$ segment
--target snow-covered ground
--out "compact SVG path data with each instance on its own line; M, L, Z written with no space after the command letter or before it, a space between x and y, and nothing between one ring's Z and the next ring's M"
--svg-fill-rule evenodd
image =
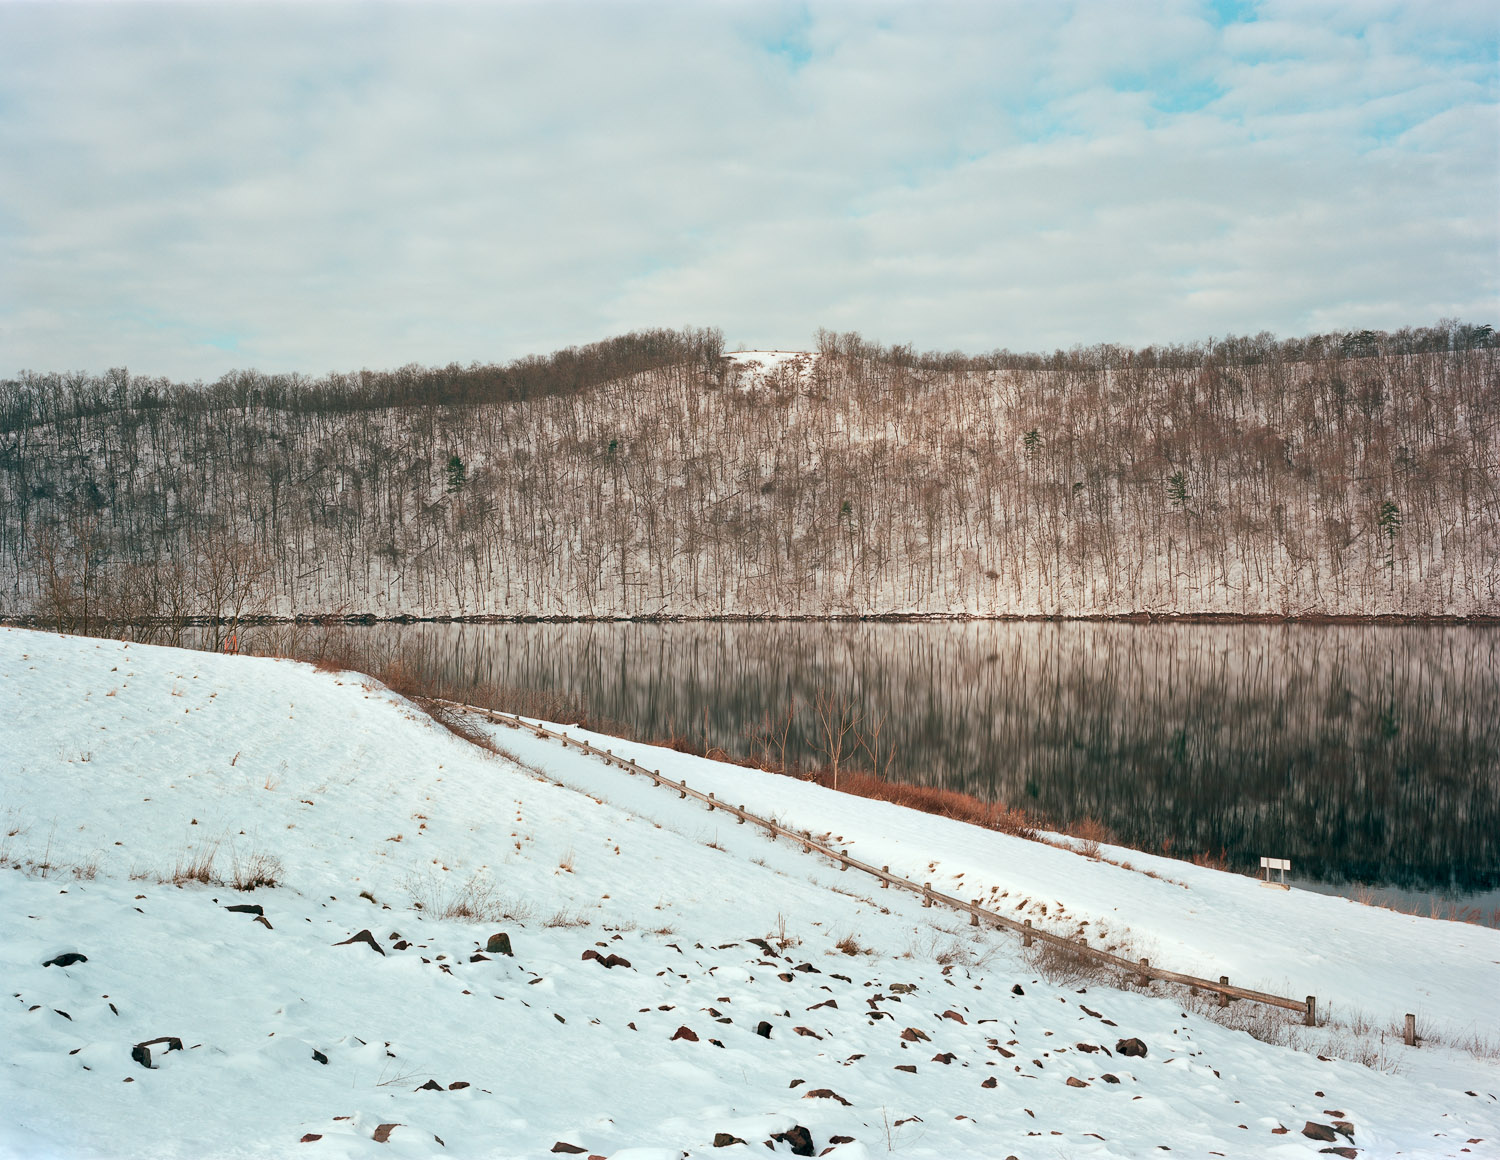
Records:
M0 965L7 999L0 1007L0 1154L28 1156L544 1156L557 1152L625 1158L791 1155L802 1125L816 1154L930 1157L1309 1156L1340 1146L1368 1156L1494 1154L1500 1135L1500 1062L1433 1042L1415 1049L1330 1027L1307 1033L1310 1052L1268 1045L1189 1010L1179 996L1048 981L1007 934L983 931L696 804L526 733L494 727L499 756L457 738L381 687L293 662L170 650L6 629L0 642ZM1106 847L1133 869L665 751L603 742L719 796L847 843L856 856L1072 930L1079 923L1164 965L1318 999L1337 1016L1363 1010L1381 1024L1410 1009L1442 1037L1496 1036L1500 933L1398 915ZM143 1067L131 1047L163 1036L182 1040ZM1353 1136L1316 1142L1301 1129L1338 1120ZM1352 1056L1374 1043L1381 1068L1315 1054ZM497 932L508 933L514 954L483 953ZM252 873L275 877L277 886L235 890ZM210 881L173 884L197 863ZM1144 1058L1120 1053L1126 1038L1146 1044Z

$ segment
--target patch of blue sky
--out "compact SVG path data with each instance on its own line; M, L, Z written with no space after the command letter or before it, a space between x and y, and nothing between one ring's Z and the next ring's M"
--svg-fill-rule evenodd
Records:
M1224 27L1231 24L1252 22L1258 18L1258 0L1207 0L1205 7L1205 14L1216 27Z
M761 50L783 62L792 73L798 72L812 60L813 52L809 37L814 22L808 6L802 5L796 8L782 25L758 41Z

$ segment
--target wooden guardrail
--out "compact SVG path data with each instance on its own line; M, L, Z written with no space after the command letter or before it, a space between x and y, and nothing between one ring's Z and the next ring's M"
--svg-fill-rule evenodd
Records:
M511 714L451 701L442 701L445 705L482 715L494 722L533 733L538 738L555 740L632 773L649 778L654 785L676 790L682 800L690 797L705 803L710 811L722 810L736 817L738 824L751 823L764 829L773 837L786 837L801 845L806 852L817 852L837 863L843 872L852 868L878 879L883 890L892 887L920 895L924 907L942 905L968 915L971 927L987 924L1019 934L1026 948L1038 941L1117 968L1145 987L1152 980L1176 983L1218 994L1221 1007L1238 998L1302 1013L1305 1026L1316 1026L1317 1008L1315 995L1299 1000L1232 985L1226 975L1216 981L1166 970L1150 963L1149 959L1131 960L1088 945L1084 939L1073 939L1034 926L1030 919L1020 921L982 907L979 900L968 901L934 890L930 882L918 883L890 872L889 866L874 866L800 832L796 832L738 806L718 800L713 792L701 792L630 759Z

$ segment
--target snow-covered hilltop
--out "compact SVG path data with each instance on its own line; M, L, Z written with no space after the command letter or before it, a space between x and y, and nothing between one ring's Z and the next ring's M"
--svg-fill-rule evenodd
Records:
M1341 1026L1283 1031L1308 1049L1271 1045L1211 1021L1184 993L1139 993L1057 974L1010 939L908 897L551 742L493 725L496 754L456 737L381 687L293 662L179 651L0 629L0 964L7 1000L0 1007L0 1154L24 1156L608 1156L618 1160L806 1154L935 1157L1210 1155L1307 1157L1333 1146L1372 1156L1482 1154L1500 1138L1494 988L1500 933L1371 910L1343 900L1266 890L1235 876L1106 848L1123 866L675 753L630 746L636 758L799 829L834 835L859 856L1185 969L1320 997L1337 1018L1362 1009L1381 1026L1410 1008L1437 1039L1417 1049ZM1443 1045L1488 1036L1489 1054Z
M39 614L51 626L79 625L90 617L280 614L647 616L957 614L1500 615L1500 506L1496 494L1500 348L1457 327L1276 341L1267 335L1194 347L1078 349L1053 355L925 356L826 334L817 352L719 352L700 335L657 335L503 368L411 368L314 380L246 373L197 389L114 373L101 379L35 375L0 384L0 614Z

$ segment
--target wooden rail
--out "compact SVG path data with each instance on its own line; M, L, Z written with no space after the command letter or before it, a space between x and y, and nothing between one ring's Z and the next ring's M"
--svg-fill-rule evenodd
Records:
M888 866L874 866L802 833L798 833L737 806L718 800L712 792L704 793L626 758L511 714L451 701L442 701L445 705L482 715L496 723L531 732L538 738L555 740L632 773L649 778L654 784L677 791L680 799L693 798L705 803L711 812L719 809L736 817L738 824L751 823L764 829L773 837L786 837L803 846L804 851L820 853L838 864L841 871L856 869L879 880L883 889L894 887L921 896L924 908L939 904L968 915L972 926L992 925L1020 935L1025 947L1039 941L1114 967L1128 974L1142 987L1154 980L1176 983L1218 994L1220 1006L1227 1006L1232 999L1242 999L1302 1013L1306 1026L1316 1026L1316 997L1309 995L1303 1001L1232 985L1225 975L1216 981L1162 969L1144 958L1134 961L1088 945L1085 939L1070 938L1034 926L1029 919L1020 921L984 908L978 900L968 901L932 889L930 882L920 884L891 873Z

